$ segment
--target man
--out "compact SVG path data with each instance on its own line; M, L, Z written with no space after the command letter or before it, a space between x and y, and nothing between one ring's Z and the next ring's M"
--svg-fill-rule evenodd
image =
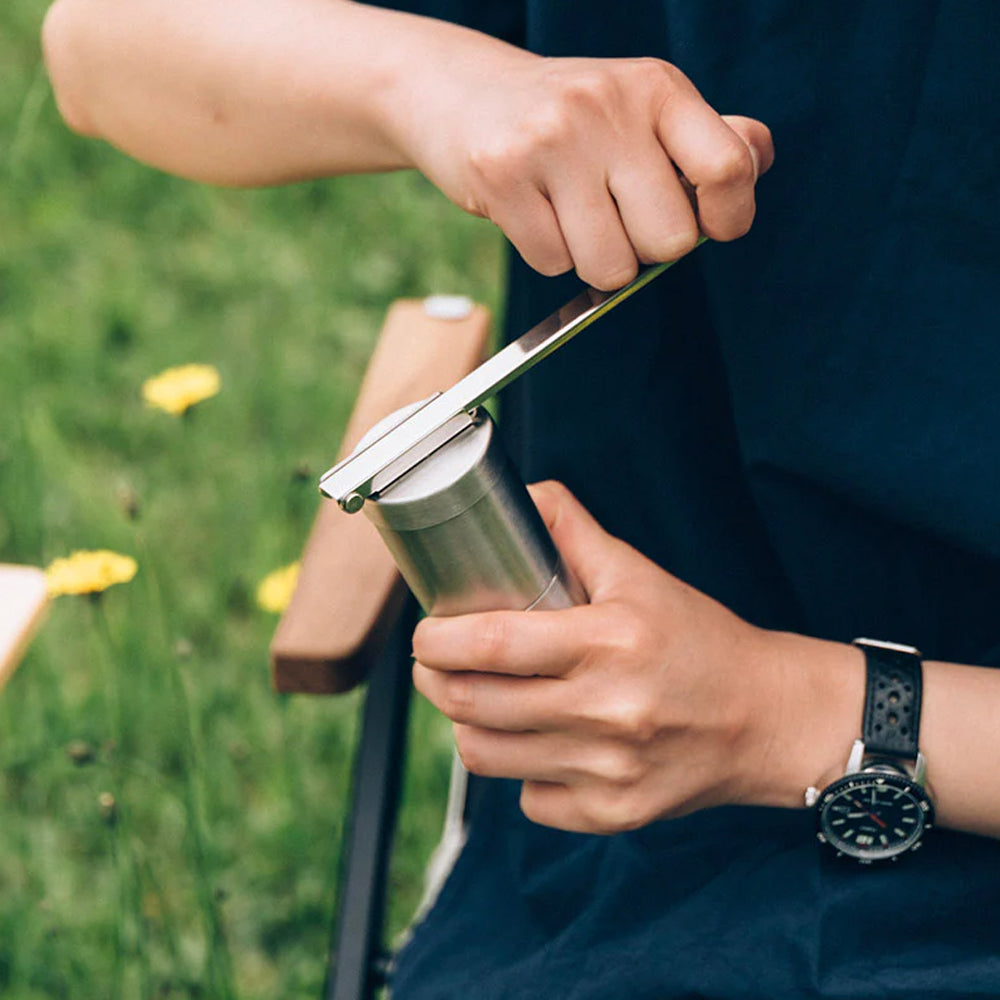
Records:
M571 294L567 270L602 289L626 283L641 263L682 257L704 235L736 243L705 247L516 385L505 407L528 477L564 480L538 488L535 499L591 603L565 612L479 615L423 622L414 636L416 686L454 721L459 752L483 782L466 847L439 900L399 960L398 997L968 997L1000 994L1000 937L992 911L1000 889L1000 671L1000 552L1000 408L996 402L1000 148L996 106L1000 9L991 4L645 2L625 7L548 1L437 6L473 28L337 0L57 0L45 27L46 54L66 121L164 169L215 183L264 184L359 170L420 169L463 209L492 218L521 254L511 273L509 327L519 332ZM857 738L867 746L860 777L838 784ZM817 844L807 788L831 844ZM907 854L936 813L920 854ZM851 644L861 634L897 645Z

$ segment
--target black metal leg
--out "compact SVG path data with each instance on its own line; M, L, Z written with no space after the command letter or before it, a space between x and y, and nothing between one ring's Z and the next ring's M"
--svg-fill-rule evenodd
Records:
M328 1000L371 1000L383 981L383 928L386 879L400 794L406 739L406 726L410 695L411 636L417 619L416 603L410 599L388 639L369 677L359 746L356 752L350 810L343 848L338 910L324 996Z

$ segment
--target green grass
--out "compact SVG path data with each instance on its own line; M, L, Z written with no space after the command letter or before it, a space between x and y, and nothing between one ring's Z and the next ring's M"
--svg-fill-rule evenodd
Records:
M61 126L40 64L37 39L44 3L9 0L0 9L0 561L41 565L76 548L109 547L138 559L136 580L108 591L99 601L61 597L0 702L0 994L7 1000L43 998L319 997L359 698L278 697L271 691L266 651L276 620L254 604L255 585L268 571L297 558L317 506L316 478L333 457L373 340L393 298L454 290L496 305L501 251L492 227L463 216L419 177L408 174L342 179L253 192L212 189L164 176ZM413 761L392 880L392 924L397 929L416 902L422 862L436 834L449 760L448 731L422 703L415 712L422 753ZM191 361L213 363L222 372L222 393L179 420L143 407L140 383L164 367Z

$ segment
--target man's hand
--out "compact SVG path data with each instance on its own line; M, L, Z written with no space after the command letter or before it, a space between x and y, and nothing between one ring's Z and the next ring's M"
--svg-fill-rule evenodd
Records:
M499 612L423 620L414 634L416 687L454 722L458 750L470 772L523 780L522 809L534 821L570 830L611 833L708 806L737 802L799 806L805 786L838 774L860 718L864 670L859 652L848 646L757 629L659 568L625 543L607 534L560 484L534 486L533 495L566 562L585 587L591 604L563 611Z
M463 209L496 222L531 266L549 276L575 268L580 278L603 290L620 287L636 276L638 264L674 260L692 249L701 233L715 240L732 240L746 233L753 221L755 180L773 163L773 147L767 126L748 118L719 116L678 68L657 59L541 58L505 45L483 46L480 54L448 61L448 86L442 84L437 64L416 71L398 96L398 110L386 115L405 155Z

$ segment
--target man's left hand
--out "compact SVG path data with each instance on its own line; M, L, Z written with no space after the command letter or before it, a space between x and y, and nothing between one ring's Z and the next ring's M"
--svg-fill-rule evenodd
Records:
M805 786L836 774L859 721L863 686L863 659L853 647L757 628L652 563L626 543L606 533L562 485L544 482L531 490L565 563L587 591L589 604L561 611L495 612L423 620L414 634L416 688L455 723L455 738L462 761L473 774L523 780L521 807L530 820L569 830L610 834L709 806L735 802L798 806Z

